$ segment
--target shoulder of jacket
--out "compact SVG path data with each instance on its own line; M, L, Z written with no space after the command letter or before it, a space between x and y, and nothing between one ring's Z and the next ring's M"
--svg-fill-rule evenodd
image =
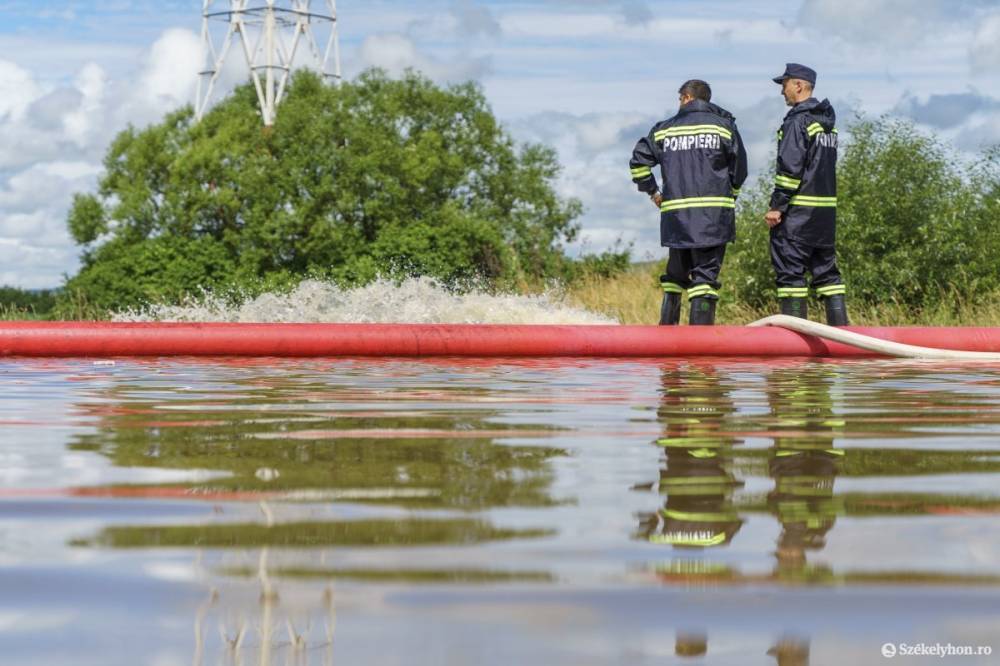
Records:
M716 107L717 111L709 111L708 113L722 125L731 128L735 128L737 123L734 115L727 110L720 107Z
M809 122L807 113L793 113L786 117L782 126L784 129L797 128L805 128Z
M654 130L657 130L674 126L681 122L681 114L676 114L658 123L654 126Z

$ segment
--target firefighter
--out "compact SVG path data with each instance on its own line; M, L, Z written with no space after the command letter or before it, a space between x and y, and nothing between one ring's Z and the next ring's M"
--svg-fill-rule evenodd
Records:
M648 135L637 142L630 164L632 179L640 191L648 195L661 212L661 245L669 248L666 274L660 277L663 292L660 325L679 324L682 295L687 292L690 308L689 323L693 325L713 325L720 286L719 277L727 245L735 239L735 202L740 189L747 176L746 153L733 116L711 102L712 93L709 84L700 80L688 80L679 89L680 108L675 116L654 126ZM652 169L659 166L663 187L661 192Z
M778 133L778 148L775 186L765 220L770 228L771 259L775 271L781 313L807 319L807 272L811 274L813 291L825 304L827 323L834 326L848 326L845 299L846 289L837 265L835 248L836 206L836 170L838 139L835 113L828 99L819 101L812 96L817 72L800 64L788 63L784 74L772 80L781 85L786 104L791 107Z

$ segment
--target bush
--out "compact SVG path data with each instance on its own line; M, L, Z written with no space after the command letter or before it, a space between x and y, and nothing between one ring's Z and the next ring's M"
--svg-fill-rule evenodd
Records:
M197 124L189 107L168 115L160 124L141 130L130 128L118 135L109 150L97 195L77 195L67 223L74 238L84 249L82 270L67 283L67 293L81 294L92 304L109 308L139 305L221 285L243 289L312 276L354 285L380 277L427 275L448 282L474 277L500 283L559 277L568 265L561 244L576 237L580 203L558 198L553 184L559 170L554 151L541 145L517 145L492 114L480 90L471 84L441 88L413 72L397 81L374 69L339 87L325 85L313 72L299 72L293 79L273 129L262 128L252 85L242 86Z
M1000 289L1000 271L996 262L1000 254L1000 150L991 149L972 166L965 166L954 150L918 132L910 122L882 118L876 119L858 118L850 127L850 139L842 148L838 173L838 258L851 298L866 303L893 302L915 310L940 304L942 299L969 300L980 294ZM754 308L774 303L774 278L769 259L768 231L761 218L767 209L773 172L760 180L741 200L738 221L739 238L727 256L724 280L736 299Z

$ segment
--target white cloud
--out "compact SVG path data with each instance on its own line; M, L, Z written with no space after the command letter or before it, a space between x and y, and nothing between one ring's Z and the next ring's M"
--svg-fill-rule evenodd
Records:
M451 82L480 78L490 71L490 59L482 56L478 57L461 54L448 61L441 60L422 51L411 38L401 34L388 33L373 35L365 39L360 49L359 55L364 67L380 67L396 77L409 68L418 70L436 81Z
M3 267L0 282L29 287L51 287L60 284L63 274L74 272L79 252L67 233L66 218L74 193L93 191L102 168L101 160L112 137L128 123L141 126L157 120L166 112L191 101L200 60L200 44L194 32L168 29L151 47L130 77L114 80L98 62L82 62L70 85L46 83L38 76L14 63L0 60L0 263Z
M345 70L350 74L377 65L397 75L410 66L441 82L480 80L495 111L519 138L545 142L557 148L564 171L557 184L561 194L580 196L589 210L582 221L594 252L620 236L637 241L637 254L659 254L655 211L628 181L627 162L634 140L674 108L676 86L689 77L710 80L718 102L735 114L749 151L752 172L769 168L775 130L786 110L769 79L788 61L803 61L820 71L820 95L833 97L844 126L852 98L869 113L892 112L914 116L966 151L1000 138L1000 110L991 103L967 109L970 91L985 99L1000 82L1000 19L995 0L721 0L680 0L671 4L617 0L554 0L536 3L481 0L436 0L418 7L386 0L372 0L342 8ZM191 101L201 61L196 33L169 26L197 27L198 11L171 2L173 14L163 15L164 2L127 2L85 34L68 35L54 44L14 30L0 35L0 109L0 264L6 272L0 279L35 286L59 284L61 273L74 271L77 251L66 235L65 220L72 192L92 190L109 140L128 122L140 126L159 120L165 111ZM214 96L216 101L246 76L241 54L235 49ZM948 128L941 123L955 114L964 116ZM107 11L108 5L96 5L83 14ZM37 13L35 5L23 2L24 11Z
M183 104L191 102L197 81L197 76L202 66L201 42L198 36L189 30L173 29L167 31L153 44L144 70L139 78L137 102L145 104L154 109L172 109Z
M501 26L489 8L469 0L457 0L452 4L451 14L455 22L455 30L460 36L467 37L483 35L496 36L501 33Z
M636 257L660 257L658 213L645 196L638 193L630 178L628 164L635 142L648 132L650 126L659 119L635 112L622 111L584 114L542 113L522 119L512 125L512 131L519 140L546 143L557 150L562 171L555 186L562 196L579 198L586 208L580 221L582 228L579 240L570 246L570 252L601 252L618 240L634 244L633 250Z
M41 93L39 86L28 71L9 61L0 60L0 122L20 121L33 101L39 97Z
M970 47L970 59L973 67L978 71L991 72L995 75L1000 69L1000 14L994 14L982 19L976 31Z
M632 46L638 39L652 49L659 45L714 45L724 33L731 44L772 43L790 43L803 41L803 36L796 28L785 25L778 18L766 19L736 19L723 16L700 18L679 15L667 16L662 15L652 16L637 24L615 15L601 12L554 12L545 10L512 12L505 14L500 20L504 34L513 37L547 41L593 39L601 38L627 42Z
M907 93L896 107L896 111L913 119L917 122L936 128L945 129L960 126L975 114L1000 110L1000 101L979 93L972 88L966 92L946 94L932 94L924 101Z
M74 87L80 94L79 105L64 116L63 123L67 138L72 141L80 148L85 148L95 131L96 127L103 122L103 105L108 82L106 73L100 66L94 63L88 63L80 72L76 78Z
M941 35L955 23L967 17L977 2L968 0L804 0L798 15L799 22L819 34L838 37L846 41L884 47L915 46L931 39L940 39Z

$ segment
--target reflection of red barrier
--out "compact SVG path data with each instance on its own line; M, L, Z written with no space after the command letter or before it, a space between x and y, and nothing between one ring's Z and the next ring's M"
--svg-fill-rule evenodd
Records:
M776 328L712 327L594 326L415 325L389 324L271 324L57 323L13 322L0 324L0 356L67 357L168 356L351 357L595 357L806 356L873 357L873 353ZM1000 352L1000 328L852 328L862 334L911 345L971 351Z
M20 499L50 499L68 497L99 499L124 499L190 500L212 502L233 502L290 499L296 497L291 493L252 491L237 491L167 486L99 486L95 487L78 487L23 489L12 488L0 489L0 501Z

